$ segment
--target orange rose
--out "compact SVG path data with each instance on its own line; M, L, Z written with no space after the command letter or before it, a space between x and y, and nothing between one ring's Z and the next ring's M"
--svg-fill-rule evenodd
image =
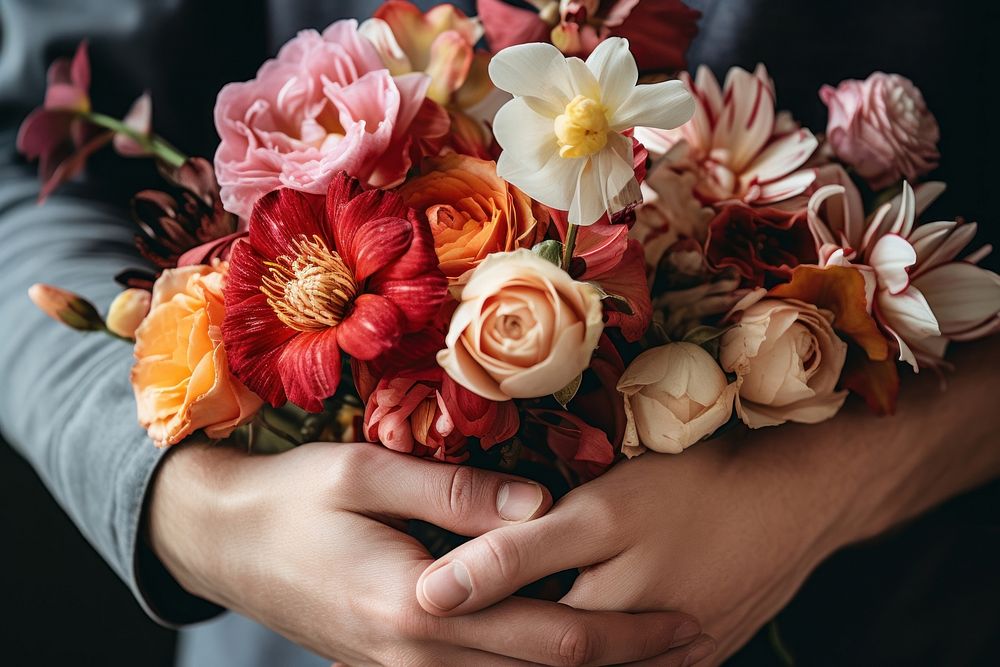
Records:
M545 208L496 175L496 163L456 153L426 160L423 167L423 174L401 187L399 192L409 206L425 213L429 220L441 269L452 283L477 265L489 254L531 247L543 239L549 223L549 214Z
M262 401L231 375L222 341L221 327L224 316L223 285L228 264L218 262L214 267L201 265L164 271L154 285L150 312L136 331L135 355L137 359L131 377L137 403L139 421L159 448L178 443L198 429L203 429L209 438L225 438L238 426L250 420L262 406Z

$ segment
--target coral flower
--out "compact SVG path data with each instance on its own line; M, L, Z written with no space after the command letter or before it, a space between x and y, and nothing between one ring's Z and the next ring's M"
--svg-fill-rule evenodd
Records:
M497 54L490 63L490 75L497 86L515 96L497 112L493 131L503 150L498 162L498 174L544 205L567 212L570 224L591 225L607 214L615 214L642 199L634 171L632 138L624 133L638 125L667 129L679 126L692 116L694 101L678 80L637 86L638 70L627 40L613 36L600 44L585 62L577 58L566 58L552 45L538 43L513 46Z
M667 132L637 131L637 138L651 148L656 145L669 150L667 158L674 166L694 170L699 174L694 193L706 204L739 199L749 205L769 205L802 194L815 180L815 171L800 169L817 148L818 142L809 130L782 122L785 118L775 112L775 95L773 83L762 64L752 73L737 67L729 70L723 88L707 67L700 66L694 80L686 73L681 73L681 79L694 96L696 107L693 118L679 129Z
M222 329L234 374L275 407L288 400L310 411L320 411L323 400L335 394L341 377L341 351L361 360L371 360L393 349L404 334L419 331L433 320L446 296L446 279L438 268L430 230L396 194L375 190L362 192L359 182L342 172L334 177L325 199L285 188L268 194L257 203L249 223L249 237L233 247L226 290L226 319Z

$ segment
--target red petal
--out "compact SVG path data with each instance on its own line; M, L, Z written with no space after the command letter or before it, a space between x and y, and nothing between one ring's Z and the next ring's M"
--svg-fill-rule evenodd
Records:
M336 241L338 249L342 248L347 249L354 247L356 236L363 226L370 221L385 218L408 219L408 208L399 195L379 190L371 190L355 195L344 207L338 202L327 202L328 220L333 237ZM353 258L346 256L344 258L353 270ZM333 196L332 185L327 199ZM330 210L331 206L336 209L332 214ZM344 254L350 255L350 251Z
M70 180L82 170L88 157L112 140L113 134L109 132L97 136L61 162L53 171L42 187L39 194L39 202L44 201L59 185Z
M249 239L254 248L260 255L269 259L292 252L293 242L303 237L311 238L315 235L326 236L323 232L323 197L304 193L291 189L284 188L270 192L259 199L254 206L249 225Z
M341 377L341 357L338 342L338 326L317 332L298 332L282 350L278 362L278 371L287 394L290 401L308 411L321 412L324 408L323 401L336 393Z
M91 83L91 73L88 54L88 44L86 40L82 40L78 46L72 61L70 74L72 82L78 87L84 91L88 91Z
M326 217L327 231L332 238L337 238L333 230L339 227L344 211L352 199L362 192L361 183L355 178L351 177L345 172L341 171L332 179L326 195Z
M477 395L454 382L449 376L445 375L442 382L441 395L457 428L464 436L480 438L482 448L487 449L514 436L519 428L518 410L512 401L496 402Z
M63 111L52 111L40 108L31 112L22 123L19 129L16 141L17 150L28 158L33 160L53 152L60 145L70 140L70 127L74 114Z
M260 295L261 277L266 271L261 259L256 253L250 243L244 239L235 242L230 253L229 265L224 292L227 309L241 302Z
M337 328L339 332L340 344L346 353L360 360L372 360L393 348L401 337L404 323L404 315L392 301L374 294L363 294L354 299L352 312Z
M231 272L227 277L226 298L226 315L222 327L223 339L231 372L255 393L273 406L278 407L286 403L286 393L277 369L286 343L297 333L279 321L263 294L258 293L249 299L234 302L230 295Z
M346 248L344 258L352 269L356 281L360 282L389 265L405 253L410 246L413 234L410 222L400 218L371 219L359 227L352 244Z
M629 304L632 314L605 308L607 326L620 328L624 337L630 342L635 342L644 335L650 324L652 316L652 307L649 289L646 277L644 256L641 244L632 239L619 265L605 274L591 279L596 282L609 294L621 297Z

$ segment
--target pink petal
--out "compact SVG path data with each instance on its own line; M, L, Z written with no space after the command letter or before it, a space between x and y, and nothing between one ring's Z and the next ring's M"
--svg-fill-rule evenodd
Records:
M496 53L505 48L519 44L548 41L549 28L539 17L535 11L515 7L502 0L477 0L478 18L482 21L487 41L492 52Z
M983 268L963 262L952 262L935 268L914 281L914 285L923 293L938 322L942 334L948 336L973 329L1000 316L1000 276Z

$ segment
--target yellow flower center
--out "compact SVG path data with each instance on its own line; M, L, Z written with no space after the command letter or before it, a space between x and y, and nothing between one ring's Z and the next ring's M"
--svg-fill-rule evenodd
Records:
M345 317L348 306L357 293L358 287L350 270L337 252L329 250L323 240L316 235L310 240L303 236L294 243L295 256L280 255L274 262L265 262L271 274L262 278L261 290L279 319L290 328L303 332L320 330L338 325Z
M608 126L607 109L598 101L578 94L566 107L564 113L555 118L554 129L560 148L560 156L564 158L576 158L591 155L601 150L607 143Z

